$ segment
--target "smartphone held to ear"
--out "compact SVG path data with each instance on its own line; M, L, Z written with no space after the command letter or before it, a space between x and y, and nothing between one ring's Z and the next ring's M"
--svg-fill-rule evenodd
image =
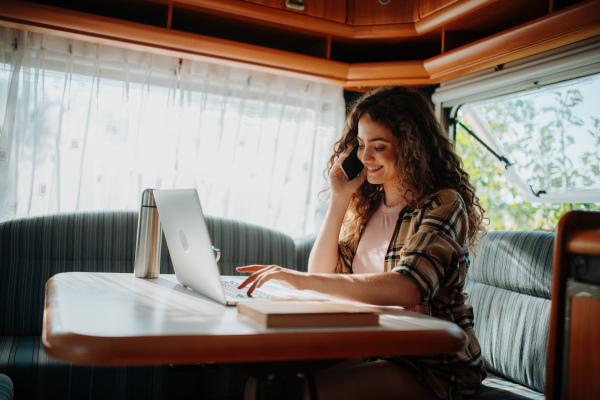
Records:
M358 157L357 153L358 151L358 145L355 145L353 149L350 153L348 157L344 160L341 166L343 171L349 180L353 179L360 174L364 166Z

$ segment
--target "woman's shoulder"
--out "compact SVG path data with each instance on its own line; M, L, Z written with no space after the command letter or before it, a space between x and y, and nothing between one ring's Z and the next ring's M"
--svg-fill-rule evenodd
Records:
M428 197L424 204L424 208L436 208L441 206L454 204L459 203L464 209L464 203L462 198L460 194L456 190L452 189L442 189Z

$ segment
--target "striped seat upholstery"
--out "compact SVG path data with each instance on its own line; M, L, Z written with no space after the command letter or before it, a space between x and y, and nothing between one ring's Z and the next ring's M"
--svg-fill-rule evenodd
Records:
M488 376L484 382L480 393L477 397L477 400L499 400L520 399L541 400L545 400L545 395L532 389L512 381L488 371Z
M475 317L475 331L482 348L482 357L489 374L477 399L494 400L505 399L544 399L546 360L549 325L554 233L520 231L516 232L490 232L485 235L469 270L464 290L469 294L468 304L473 305ZM306 269L309 255L315 240L315 236L296 239L298 269Z
M133 272L138 213L134 211L112 211L59 214L16 220L0 223L0 373L5 373L11 377L19 399L40 398L89 398L93 395L103 398L166 398L177 390L170 383L185 375L187 381L207 384L193 393L197 396L202 393L202 398L225 398L234 394L241 395L243 376L224 367L212 367L190 366L173 368L168 366L147 367L95 368L66 364L48 358L40 343L46 280L58 273L72 271L111 272ZM296 269L295 245L290 237L282 233L248 224L209 216L207 222L215 246L222 251L220 266L222 274L237 274L235 266L253 264L277 264ZM163 238L160 273L174 273L166 244Z
M484 237L468 273L465 290L469 295L467 302L473 306L475 317L475 331L481 346L482 356L486 369L493 373L484 382L480 398L493 399L542 398L545 387L547 346L548 342L554 237L554 233L522 232L490 232Z
M207 223L214 247L218 248L221 252L219 263L222 275L239 275L235 268L239 266L255 264L274 264L297 270L295 245L293 239L284 233L258 226L237 221L207 216Z
M309 257L315 242L317 236L316 234L313 234L303 237L295 239L295 243L297 256L297 265L299 270L304 271L308 271L308 263Z
M8 376L4 374L0 374L0 400L13 400L14 398L14 390L13 386L12 381Z

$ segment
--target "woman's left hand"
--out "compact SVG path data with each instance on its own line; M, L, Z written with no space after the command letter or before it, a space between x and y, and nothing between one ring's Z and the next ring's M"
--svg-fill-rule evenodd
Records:
M236 271L243 273L253 273L247 279L238 286L240 289L250 285L247 293L250 295L256 289L260 287L269 280L274 279L288 285L295 289L302 289L303 283L308 276L306 273L289 269L274 265L264 266L266 265L249 265L251 266L238 267Z

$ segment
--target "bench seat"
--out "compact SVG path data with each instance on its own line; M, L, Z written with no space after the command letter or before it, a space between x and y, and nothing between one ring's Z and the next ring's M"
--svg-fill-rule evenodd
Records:
M0 223L0 372L11 379L19 400L34 399L84 399L88 398L125 399L165 399L169 398L242 399L247 375L224 366L206 365L173 365L129 367L89 367L60 362L48 357L41 343L41 337L46 281L57 273L75 271L133 273L138 215L137 211L107 211L99 212L66 213L14 220ZM222 275L238 275L235 266L253 264L277 264L296 269L296 254L293 240L288 235L269 229L237 221L207 216L207 224L214 244L222 253L219 265ZM160 271L164 274L172 274L173 270L167 245L163 238Z
M474 329L481 346L483 362L489 374L477 399L544 399L550 311L552 279L554 233L526 231L509 232L489 232L484 236L472 261L466 278L464 290L470 295L466 303L473 306L475 316ZM310 252L317 235L295 239L299 270L306 270Z

